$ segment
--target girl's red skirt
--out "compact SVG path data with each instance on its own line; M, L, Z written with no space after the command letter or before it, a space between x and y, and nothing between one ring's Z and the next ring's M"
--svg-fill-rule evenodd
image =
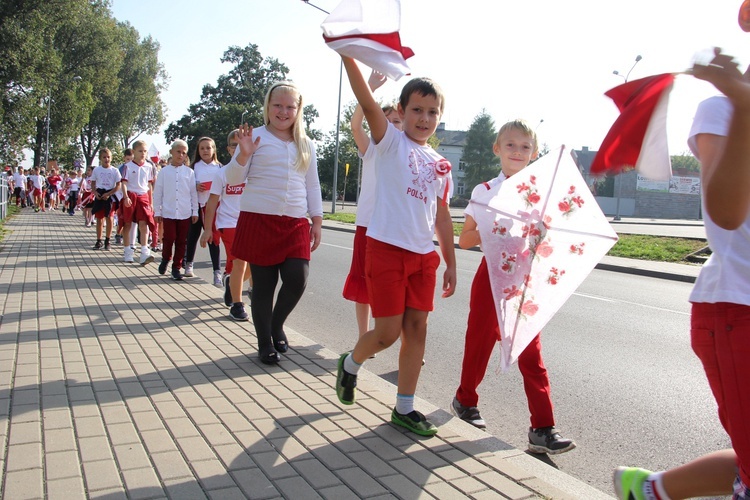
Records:
M270 266L279 264L290 258L296 258L310 260L311 253L310 232L310 224L307 218L296 218L285 216L269 215L242 211L237 223L232 249L234 256L251 264L262 266Z

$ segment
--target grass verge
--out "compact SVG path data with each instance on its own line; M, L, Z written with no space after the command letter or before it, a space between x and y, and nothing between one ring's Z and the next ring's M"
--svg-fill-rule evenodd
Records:
M8 213L5 219L0 221L0 242L2 242L6 233L10 231L5 228L5 223L9 220L21 210L14 204L8 203Z
M706 246L705 240L644 235L620 234L619 240L607 254L612 256L664 262L689 263L685 260L686 256ZM356 215L351 213L338 213L334 214L325 214L324 219L354 224ZM460 235L464 223L453 222L454 235Z

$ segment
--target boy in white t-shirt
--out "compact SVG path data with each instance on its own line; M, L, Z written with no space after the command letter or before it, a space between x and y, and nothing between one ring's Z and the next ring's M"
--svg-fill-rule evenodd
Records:
M403 123L403 133L389 122L353 59L342 57L353 90L368 122L377 156L375 163L377 170L376 205L367 231L366 280L375 327L360 338L353 351L340 357L336 382L337 397L344 404L354 404L357 373L367 359L401 338L396 406L391 415L391 422L420 435L429 436L436 434L438 429L414 408L414 397L424 355L428 312L432 310L437 268L441 260L434 248L433 233L437 237L446 266L443 278L443 297L450 297L455 291L456 271L452 221L447 203L451 193L450 164L426 143L436 130L444 108L444 99L441 89L428 78L414 78L403 87L397 109Z
M121 183L122 199L122 216L124 223L123 235L124 239L124 262L134 262L134 251L131 247L131 235L130 230L133 222L137 223L140 234L141 251L140 256L140 264L144 265L153 262L154 258L151 254L148 245L149 227L153 227L154 223L151 202L151 193L155 179L153 166L146 161L147 149L147 142L139 140L133 143L133 160L125 165Z
M219 238L224 245L226 256L225 270L223 280L225 305L230 308L229 316L236 321L247 321L250 317L245 310L242 300L242 282L250 280L249 296L252 296L252 282L249 264L244 261L235 257L232 251L235 231L240 212L240 200L244 191L245 181L239 184L233 185L229 184L226 177L227 169L221 168L216 171L209 190L210 194L205 209L204 230L200 239L200 245L204 248L211 242L216 243ZM239 130L235 129L229 135L227 139L227 150L232 157L237 147L237 137ZM211 223L214 219L218 235L213 232Z
M44 204L42 192L43 182L43 177L41 176L37 167L32 169L32 173L29 177L29 181L31 182L32 194L32 198L35 212L44 211Z
M688 138L688 145L701 164L702 200L705 215L704 223L712 254L701 270L689 298L691 305L691 346L701 362L717 404L719 420L731 439L732 448L709 453L673 469L657 472L635 467L619 467L614 472L613 479L617 497L622 499L653 500L733 495L733 499L750 499L750 373L746 365L750 348L750 208L750 66L742 74L735 59L715 48L715 57L707 64L694 64L693 73L697 78L708 81L725 95L707 98L698 106ZM750 0L741 2L738 19L742 31L750 32Z
M121 175L118 169L111 166L112 154L108 147L99 151L99 159L100 165L94 169L91 178L91 188L94 194L94 201L92 207L92 214L96 219L96 225L97 239L93 249L97 250L103 248L108 251L111 249L110 240L113 227L113 216L114 210L112 197L117 193L120 188L121 180ZM104 222L106 221L106 230L103 246L102 243L102 235Z

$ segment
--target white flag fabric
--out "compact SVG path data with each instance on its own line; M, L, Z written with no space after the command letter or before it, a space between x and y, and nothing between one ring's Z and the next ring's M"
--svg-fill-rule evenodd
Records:
M160 154L155 144L151 144L147 153L148 157L154 164L158 164L160 159Z
M400 34L400 0L343 0L329 15L321 25L327 45L340 54L357 60L392 79L397 80L411 72L405 60L414 55L412 50L401 45Z
M563 146L505 180L483 198L472 200L475 205L475 216L487 264L500 332L501 369L505 372L560 308L617 240L617 236L602 212L572 159Z

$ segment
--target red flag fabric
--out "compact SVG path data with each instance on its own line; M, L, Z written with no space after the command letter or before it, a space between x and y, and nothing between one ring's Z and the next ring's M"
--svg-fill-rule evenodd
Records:
M322 23L323 37L328 46L340 54L358 60L395 81L411 72L405 60L415 55L411 49L402 45L399 34L400 24L400 0L343 0Z
M636 168L642 176L655 180L668 180L671 176L671 164L667 145L666 126L666 118L669 96L676 76L671 73L666 73L627 82L606 92L606 96L610 97L618 108L621 114L610 129L592 163L590 171L593 175L611 173L618 174L625 170Z

